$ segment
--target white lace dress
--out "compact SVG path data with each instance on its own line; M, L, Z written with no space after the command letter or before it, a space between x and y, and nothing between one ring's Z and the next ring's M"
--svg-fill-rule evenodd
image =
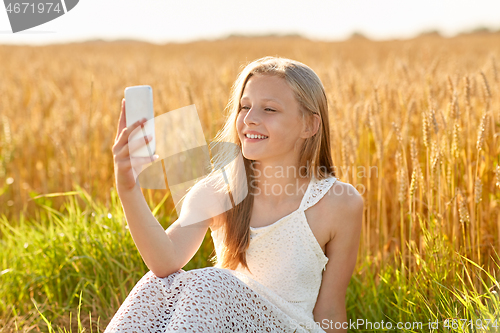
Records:
M157 277L150 271L136 284L107 327L104 333L119 332L294 332L325 332L315 321L312 313L317 299L322 279L322 273L328 261L310 228L305 215L305 210L317 203L328 191L335 181L335 176L321 180L312 178L298 209L270 225L259 228L251 228L251 239L247 254L247 263L252 273L240 266L235 270L224 269L216 266L186 271L181 269L164 278ZM211 231L216 253L220 253L223 239L223 231L219 228Z

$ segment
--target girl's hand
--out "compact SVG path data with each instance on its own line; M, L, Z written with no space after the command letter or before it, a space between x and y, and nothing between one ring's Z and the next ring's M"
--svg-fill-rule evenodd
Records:
M135 160L133 164L135 168L140 165L151 163L151 157L131 157L129 153L135 151L143 146L152 139L151 135L130 142L130 146L128 140L129 136L136 128L145 123L148 120L145 118L135 123L129 128L126 127L125 100L126 99L122 99L121 111L118 123L118 128L112 149L114 160L114 165L115 179L118 192L123 191L130 191L135 187L136 183L132 169L132 164L131 159Z

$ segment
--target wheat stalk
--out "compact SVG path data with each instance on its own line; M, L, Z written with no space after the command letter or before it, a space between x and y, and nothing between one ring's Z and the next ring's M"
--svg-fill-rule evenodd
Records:
M456 93L454 93L454 94L451 101L449 102L448 107L448 115L450 118L455 120L459 118L460 116L460 112L458 102L458 98Z
M476 149L480 152L483 148L484 144L484 140L486 132L488 118L486 113L482 116L480 124L478 128L478 132L476 145Z
M454 159L458 159L460 154L460 148L461 150L460 143L460 129L461 131L460 125L458 121L455 121L453 129L452 140L451 154Z
M402 161L402 155L400 151L398 150L395 157L396 163L397 172L398 188L398 198L399 202L404 202L406 197L405 195L406 191L406 183L407 185L406 178L406 171L404 165Z
M450 94L450 96L453 96L454 92L454 85L453 83L450 75L447 75L447 83L448 91Z
M430 111L429 115L430 119L430 124L431 122L434 130L434 134L435 132L436 136L439 130L439 126L437 121L435 109L433 107Z
M383 153L382 151L383 149L382 136L379 122L378 121L378 115L374 114L372 109L370 105L369 110L368 108L369 116L370 127L374 136L375 146L376 146L377 156L379 160L382 160Z
M402 147L403 145L403 138L401 133L400 126L394 122L392 122L392 124L393 128L396 133L396 137L398 142Z
M481 202L482 198L482 183L480 179L481 178L476 178L475 185L475 203L478 204Z
M346 168L348 164L348 143L347 145L348 137L346 127L346 125L344 125L344 130L342 136L341 155L342 164L344 168Z
M491 59L491 61L492 69L494 77L495 82L498 82L499 80L498 72L496 64L495 58L492 54Z
M418 182L419 186L418 184L417 188L420 187L423 191L424 189L424 177L419 160L418 159L418 152L416 139L415 137L411 137L410 142L410 154L413 167L416 171L416 175Z
M436 176L440 160L440 151L436 142L432 141L431 152L431 180L431 186L435 191L436 189Z
M469 223L470 221L470 216L468 210L466 206L466 200L464 197L463 192L459 189L458 188L459 196L459 212L460 222L463 223Z
M422 126L423 142L425 147L428 148L429 146L430 132L429 127L429 120L427 115L423 110L422 115Z
M496 185L500 190L500 165L497 165L495 172L496 176Z
M467 107L470 107L471 105L470 94L471 96L470 78L469 80L468 76L465 76L463 80L464 80L464 89L465 103Z
M381 112L381 104L378 91L378 87L374 87L374 95L376 106L377 114L380 114Z
M480 73L482 77L483 89L484 98L486 99L490 99L492 97L490 87L488 83L488 81L485 74L481 70L481 73Z
M410 202L413 202L414 196L417 186L417 177L418 173L416 169L414 169L412 173L410 185L409 191L410 197Z

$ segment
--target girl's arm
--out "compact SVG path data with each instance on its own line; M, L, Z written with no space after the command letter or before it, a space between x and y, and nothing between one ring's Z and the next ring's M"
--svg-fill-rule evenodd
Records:
M127 129L126 124L125 99L123 99L115 142L112 148L114 163L116 186L133 240L148 268L157 276L164 277L182 268L195 254L203 240L211 220L203 211L204 207L194 207L194 200L188 200L186 212L196 213L203 218L196 224L189 227L178 228L181 219L191 215L185 214L170 226L167 231L176 231L167 233L153 215L145 200L133 174L130 153L144 145L148 139L128 141L130 134L139 126L145 123L146 119L136 122ZM150 162L149 158L134 157L138 162L142 161L146 163Z
M131 190L123 191L118 192L122 203L129 229L135 244L148 268L158 277L165 277L182 268L188 263L197 251L202 243L208 228L211 222L211 218L190 226L180 226L181 218L178 219L165 231L161 225L153 215L138 185ZM189 210L187 206L182 209Z
M325 197L329 201L324 216L328 216L332 227L332 238L326 245L326 254L329 259L322 277L322 282L316 304L313 312L315 320L325 332L346 332L348 330L345 300L347 290L356 262L360 238L364 205L362 197L352 185L336 182ZM340 191L333 190L336 185L346 187ZM335 322L339 322L340 329L335 329ZM342 193L340 196L331 193Z

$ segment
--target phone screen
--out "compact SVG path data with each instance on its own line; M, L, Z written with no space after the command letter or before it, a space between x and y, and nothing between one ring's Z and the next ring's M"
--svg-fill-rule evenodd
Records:
M156 151L155 129L154 122L153 97L152 88L147 85L137 86L127 87L125 90L125 102L126 124L127 127L144 118L148 119L141 130L134 133L129 140L143 139L145 135L152 135L151 141L146 145L133 152L132 156L143 157L152 156Z

